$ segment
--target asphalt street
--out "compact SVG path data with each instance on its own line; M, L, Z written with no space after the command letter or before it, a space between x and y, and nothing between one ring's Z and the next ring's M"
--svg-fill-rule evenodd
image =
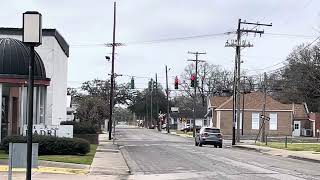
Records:
M118 127L116 133L117 143L120 147L134 179L150 179L154 180L159 179L232 179L288 179L292 180L297 179L320 179L320 164L312 162L274 156L264 155L257 152L237 149L230 146L230 142L225 142L223 148L215 148L211 146L195 147L193 138L186 138L173 135L160 133L155 130L138 128L130 128Z

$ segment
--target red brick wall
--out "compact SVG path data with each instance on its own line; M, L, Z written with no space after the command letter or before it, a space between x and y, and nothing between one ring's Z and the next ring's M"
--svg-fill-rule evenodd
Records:
M320 131L320 114L316 113L310 113L310 119L315 120L315 128L316 132L318 128Z
M266 132L268 135L275 136L281 136L288 135L288 136L292 135L292 129L291 112L274 112L277 113L277 130L269 130L269 123L270 122L266 121ZM232 111L221 111L221 116L220 127L223 134L230 135L232 134ZM257 135L259 130L252 129L252 111L245 111L243 123L244 129L244 135ZM266 112L266 115L269 116L269 112ZM261 125L261 121L260 119L260 123ZM261 110L260 112L257 113L261 113Z

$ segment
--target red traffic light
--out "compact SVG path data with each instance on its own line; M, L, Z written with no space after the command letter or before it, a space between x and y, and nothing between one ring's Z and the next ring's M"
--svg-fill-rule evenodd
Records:
M194 81L196 79L194 74L192 75L191 76L191 80Z
M176 89L178 89L179 81L178 77L176 75L175 80L175 84L174 82L175 88Z

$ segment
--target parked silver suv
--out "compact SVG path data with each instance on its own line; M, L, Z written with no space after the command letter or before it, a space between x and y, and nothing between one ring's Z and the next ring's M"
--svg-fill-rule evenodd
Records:
M207 127L202 127L199 132L199 133L196 134L195 141L195 146L199 146L201 147L203 145L214 145L214 147L217 147L222 148L223 138L222 140L222 135L219 128Z

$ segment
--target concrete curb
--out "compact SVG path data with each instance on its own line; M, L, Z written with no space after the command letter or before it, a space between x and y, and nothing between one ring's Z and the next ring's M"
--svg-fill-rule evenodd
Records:
M39 166L44 167L48 167L52 168L50 167L63 168L74 169L85 170L89 170L90 166L90 165L81 164L69 163L53 161L39 160ZM1 160L0 163L0 165L7 166L8 164L8 160Z
M122 151L123 147L120 147L118 144L119 150L127 166L128 170L127 171L130 176L132 173L131 169L128 163L128 158L130 158L126 155L124 155L123 150Z
M232 148L236 148L244 150L248 150L258 152L262 152L261 149L253 148L254 147L249 147L237 145L233 145Z
M288 155L287 157L292 159L296 159L310 162L319 163L320 163L320 160L308 158L299 156L292 155Z
M159 132L162 134L166 134L170 135L177 136L185 138L194 138L191 136L181 136L180 134L176 134L164 132Z
M261 147L261 149L253 147L243 146L239 145L235 145L231 147L236 148L238 148L239 149L253 151L261 153L267 155L275 156L279 156L279 154L275 154L269 153L267 152L271 151L271 149L269 150L263 150ZM281 154L280 156L282 157L294 159L306 161L310 162L319 163L320 163L320 160L316 159L309 158L301 156L293 155L287 155Z

